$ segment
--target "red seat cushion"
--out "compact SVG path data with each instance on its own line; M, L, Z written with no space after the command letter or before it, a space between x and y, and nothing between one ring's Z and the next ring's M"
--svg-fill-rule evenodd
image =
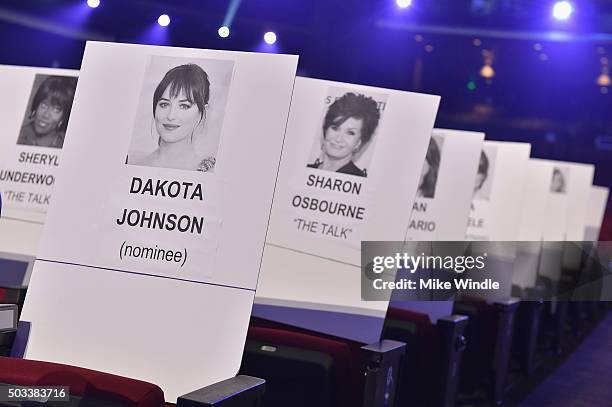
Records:
M7 290L4 288L0 288L0 303L7 303L8 301L7 294Z
M423 351L422 355L430 356L438 352L439 341L440 339L436 327L431 322L428 315L423 313L398 308L388 307L386 318L394 320L413 322L417 329L416 334L420 341L419 340L420 347Z
M126 406L153 407L165 406L163 391L156 385L142 381L83 368L55 363L6 357L0 357L0 382L24 386L69 386L71 395L86 398L91 398L99 400L120 403Z
M23 304L26 292L26 288L14 288L0 287L0 304L17 304L19 305Z
M389 307L387 311L386 317L392 319L404 321L410 321L414 323L418 328L420 332L429 333L433 328L428 315L423 313L393 307Z

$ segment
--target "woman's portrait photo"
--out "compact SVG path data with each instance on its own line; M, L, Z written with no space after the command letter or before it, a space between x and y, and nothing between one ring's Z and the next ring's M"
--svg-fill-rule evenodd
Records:
M551 183L551 192L556 193L566 193L567 189L567 181L569 170L569 168L554 167L553 172Z
M418 197L429 198L434 198L441 158L441 154L443 143L443 138L438 135L432 135L428 148L419 183L417 194Z
M62 148L77 84L77 77L37 74L35 77L29 103L18 139L16 144L55 148Z
M496 151L496 147L485 147L481 152L474 189L474 199L485 200L490 200L492 181L494 173Z
M162 57L152 57L146 73L130 148L126 164L206 172L213 172L217 163L217 155L228 94L233 71L233 62L220 60L190 60Z
M332 88L326 100L329 104L324 115L320 133L314 146L307 167L362 177L367 177L367 167L371 158L371 154L364 154L370 148L378 127L386 97L375 97L353 92Z

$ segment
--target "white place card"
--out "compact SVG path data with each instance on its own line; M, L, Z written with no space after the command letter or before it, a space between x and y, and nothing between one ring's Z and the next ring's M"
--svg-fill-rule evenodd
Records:
M484 133L442 129L434 129L429 144L416 198L413 207L406 240L425 241L460 241L464 239L473 195L474 181L479 164L484 138ZM440 318L452 314L453 301L401 301L392 301L390 306L427 314L433 324Z
M387 301L374 302L362 301L360 297L360 243L364 240L404 241L410 215L439 102L439 97L392 90L297 77L263 262L261 279L256 298L257 305L308 309L314 312L341 313L346 324L332 323L322 314L299 321L292 320L290 313L283 313L279 321L365 342L378 341L387 306ZM370 318L373 328L365 328L363 319L356 325L350 322L350 316Z
M550 184L553 172L553 168L541 160L530 159L527 163L525 180L520 211L521 211L519 223L517 253L514 263L512 284L522 288L535 287L542 247L542 240L544 233L545 220L547 216L548 199L550 194Z
M516 255L516 245L503 242L512 242L517 240L519 231L519 225L527 164L530 155L531 145L527 143L484 141L474 187L474 196L469 217L466 238L470 240L481 241L492 241L487 246L487 276L500 284L501 289L487 295L487 299L494 299L493 295L498 299L507 298L511 296L513 265ZM478 291L474 291L469 294L478 297L484 294Z
M579 242L583 240L585 226L587 205L594 172L593 165L559 161L538 159L537 161L544 163L550 167L550 177L548 202L544 222L543 241L543 250L540 263L540 275L547 277L554 282L558 282L561 276L562 267L577 268L580 256L578 249L564 250L564 246L558 242L566 241Z
M598 242L600 232L608 202L609 188L593 185L590 190L585 222L584 241L593 242Z
M177 396L235 375L239 368L257 280L298 59L292 56L89 42L86 47L56 187L21 319L32 322L26 357L77 365L152 382L164 389L166 400L175 403Z
M530 152L530 144L524 143L489 141L484 141L473 191L474 195L468 222L467 237L470 240L515 241L518 236L521 205L526 172L526 168Z
M0 219L0 263L4 260L12 261L16 256L22 261L31 263L37 254L39 242L61 159L62 149L77 82L78 71L61 69L13 66L0 66L0 87L7 96L0 99L0 193L2 197L2 215ZM8 276L3 273L0 277L0 284L15 285L15 275ZM20 285L27 285L29 274L23 274Z
M434 129L429 144L416 198L412 208L412 212L407 234L407 240L428 241L458 241L463 240L466 232L468 216L472 200L474 183L483 145L484 133L439 129Z

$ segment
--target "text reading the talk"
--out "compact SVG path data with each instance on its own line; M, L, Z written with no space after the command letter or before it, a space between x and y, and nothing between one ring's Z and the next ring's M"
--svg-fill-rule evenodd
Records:
M124 208L121 216L116 219L116 223L121 226L137 227L151 229L156 229L170 231L177 231L183 233L202 234L204 226L204 217L200 216L193 216L181 214L160 212ZM144 180L138 177L133 177L131 183L129 191L130 194L137 194L188 200L203 200L203 189L201 184L191 182L148 179Z

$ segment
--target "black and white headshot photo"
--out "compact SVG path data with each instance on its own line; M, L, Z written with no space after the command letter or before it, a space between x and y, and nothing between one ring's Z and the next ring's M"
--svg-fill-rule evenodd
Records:
M234 66L233 61L201 59L191 60L182 58L152 57L145 76L126 164L207 172L213 172L217 163L217 157L223 122Z
M18 139L16 144L55 148L62 148L76 88L77 82L77 77L37 74L35 77L28 105Z
M422 172L420 178L417 196L425 198L434 198L436 186L437 185L438 173L441 161L441 154L444 139L438 135L432 135L429 144Z
M319 134L315 141L307 167L362 177L367 177L367 170L372 154L376 131L380 122L386 99L386 95L368 95L358 92L346 91L346 89L331 88L325 100L327 105Z
M480 160L479 162L474 189L474 199L483 200L489 200L490 198L492 182L494 173L496 153L496 147L485 147L481 152Z
M569 167L554 167L553 172L551 183L551 192L556 193L566 193L567 189L567 183L569 172Z

